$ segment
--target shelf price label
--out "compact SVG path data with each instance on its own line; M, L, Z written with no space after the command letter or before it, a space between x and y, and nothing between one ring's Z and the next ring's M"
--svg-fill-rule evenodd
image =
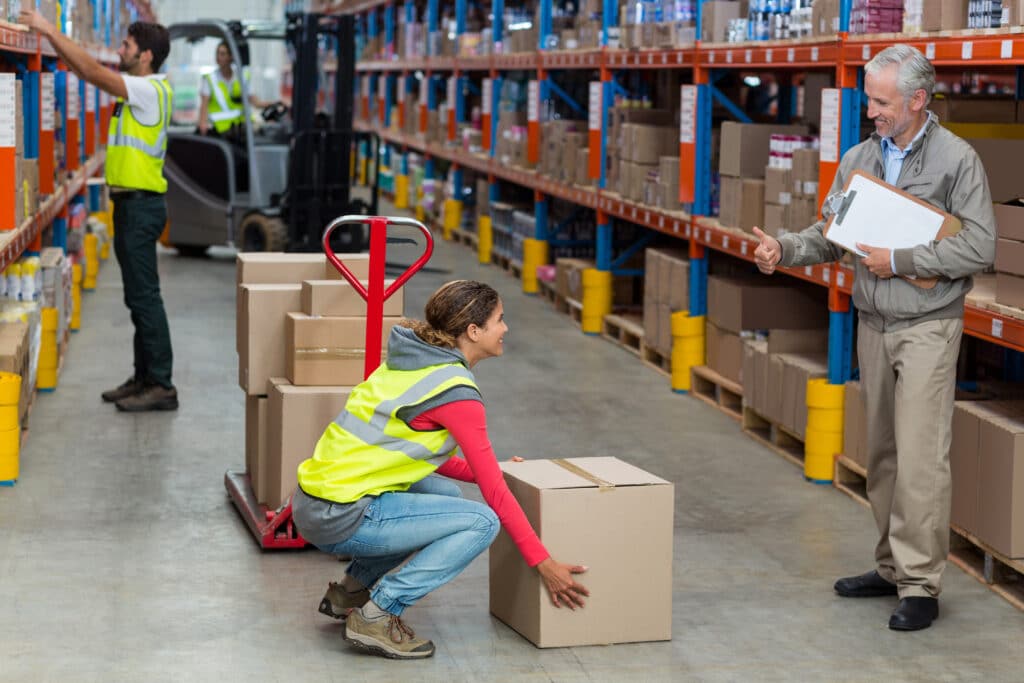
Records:
M85 109L87 113L95 113L96 109L96 99L97 89L92 83L86 83L86 98Z
M536 80L530 80L528 84L527 118L528 122L539 122L539 112L540 108L539 95L539 82Z
M822 90L820 136L820 161L828 163L838 163L839 159L840 135L840 112L841 90L833 88L828 88Z
M961 51L961 58L964 60L971 60L973 56L973 41L966 41L962 44Z
M991 336L998 338L1002 338L1003 334L1003 321L1000 319L993 318L991 326Z
M429 84L432 77L425 75L420 79L419 90L419 104L424 107L428 106Z
M593 81L589 83L588 94L588 130L592 132L601 130L602 94L602 83L598 81Z
M731 64L733 63L733 54L732 50L728 50L727 52L726 50L726 63Z
M765 59L767 63L772 63L773 61L773 49L769 48L765 50Z
M697 115L696 109L697 105L697 86L689 85L683 85L681 89L680 130L680 144L695 144L696 121Z
M749 65L752 61L752 50L748 49L745 52L745 62Z
M55 91L54 74L51 72L42 72L40 76L41 104L41 121L40 126L42 131L51 132L55 130Z
M492 114L493 81L489 78L485 78L482 83L482 115L488 115Z
M787 62L795 62L795 48L788 48L787 53ZM817 59L816 54L817 48L812 48L812 58L815 62Z
M925 47L925 55L927 59L932 60L935 58L935 43L927 43Z
M70 120L78 120L81 106L79 91L79 80L76 74L68 72L66 76L67 98L67 118Z
M1008 59L1012 58L1013 54L1013 40L1001 40L1001 59Z
M862 53L861 58L865 61L869 61L871 57L871 49L869 45L864 45L862 48Z

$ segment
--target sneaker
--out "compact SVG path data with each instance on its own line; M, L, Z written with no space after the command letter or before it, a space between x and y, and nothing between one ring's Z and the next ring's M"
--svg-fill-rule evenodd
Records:
M415 659L431 657L436 650L432 641L416 638L412 630L397 616L388 614L371 620L364 617L361 610L353 610L345 622L343 634L344 640L364 651L394 659Z
M157 384L146 385L140 392L114 402L119 411L129 412L162 411L178 410L178 401L176 388L166 388Z
M145 387L143 381L132 377L116 388L106 391L101 394L103 402L115 402L134 395L142 391Z
M370 598L370 591L366 588L353 592L348 592L341 583L330 582L329 587L319 606L319 612L335 619L344 620L353 610L366 604Z

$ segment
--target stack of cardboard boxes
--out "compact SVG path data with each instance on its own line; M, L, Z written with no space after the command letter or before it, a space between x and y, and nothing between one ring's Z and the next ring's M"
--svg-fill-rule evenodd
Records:
M753 226L764 225L766 192L765 171L770 161L770 139L773 134L803 136L807 134L807 127L799 125L744 124L726 121L722 125L719 163L720 183L720 212L719 221L724 225L750 231ZM773 177L773 187L777 193L776 198L786 189Z
M644 330L644 344L666 358L670 356L673 342L671 327L671 313L689 309L689 288L690 266L687 253L681 249L659 248L648 248L645 253L643 326Z
M567 257L560 257L555 260L556 273L555 286L556 294L563 299L569 299L578 303L582 301L583 295L582 275L584 270L595 267L595 262L590 258ZM614 276L612 285L613 297L613 305L627 306L634 303L634 278L627 276Z
M853 0L850 18L850 34L856 34L899 33L903 28L903 0Z
M296 486L296 468L301 461L311 456L323 431L341 411L353 386L362 381L365 355L365 302L321 254L245 253L238 256L237 343L239 358L239 384L246 393L246 465L257 500L274 510L284 503ZM401 316L403 299L401 290L386 302L382 345ZM364 255L347 255L344 261L355 276L364 280L368 274L368 258Z
M793 366L792 377L802 372L806 378L817 376L814 362L821 359L823 368L827 349L827 308L821 297L803 286L756 276L727 276L713 275L708 278L708 298L706 339L707 365L723 377L743 386L745 402L761 415L788 427L793 410L782 411L778 394L784 387L784 365ZM764 336L766 330L769 340L775 335L771 350L773 354L807 352L807 357L788 358L786 363L780 361L775 373L769 376L769 350L757 344L756 335ZM787 405L795 405L800 398L801 387L794 387ZM758 357L745 358L744 337L756 340L747 344ZM777 415L769 415L768 404L780 409Z
M994 206L998 239L997 243L995 265L996 273L996 301L1001 304L1018 308L1024 308L1024 207L1011 204L998 204Z
M644 203L649 179L655 184L659 183L660 159L666 152L678 149L678 128L674 125L674 115L666 110L616 107L611 110L609 117L609 142L607 152L608 186L625 198Z
M866 415L860 381L848 381L845 386L844 404L843 455L867 470L867 447L866 438L867 434Z
M700 37L702 42L709 43L718 43L727 41L729 23L747 13L746 4L733 0L708 0L702 3L701 12L701 26Z
M527 157L527 121L526 112L501 110L498 121L496 157L501 166L527 167L531 165Z
M576 182L578 177L578 163L588 151L588 141L587 122L567 119L561 119L541 123L541 140L540 159L538 167L539 172L557 181L568 184Z

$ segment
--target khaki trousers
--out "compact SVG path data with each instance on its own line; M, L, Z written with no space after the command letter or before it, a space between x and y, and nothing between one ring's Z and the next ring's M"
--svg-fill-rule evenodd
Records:
M900 597L936 597L941 589L941 579L949 549L949 528L952 486L949 457L957 359L964 324L960 319L926 321L898 331L880 333L860 323L858 330L858 350L867 432L867 492L880 536L875 554L879 575L897 584Z

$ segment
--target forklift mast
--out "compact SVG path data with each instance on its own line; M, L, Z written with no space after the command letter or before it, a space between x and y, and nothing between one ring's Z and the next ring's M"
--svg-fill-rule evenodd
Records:
M293 89L291 111L294 129L289 158L288 190L282 204L282 216L287 224L291 249L297 251L315 251L321 249L321 232L333 218L348 214L377 214L376 190L369 203L351 198L350 156L354 141L365 136L353 131L355 67L355 18L351 15L326 15L311 13L289 13L286 39L293 52ZM334 112L318 111L318 93L321 77L321 38L334 49L336 67L333 74ZM360 251L365 245L365 236L354 231L350 234L337 231L337 251ZM331 72L324 72L324 77L331 78Z

